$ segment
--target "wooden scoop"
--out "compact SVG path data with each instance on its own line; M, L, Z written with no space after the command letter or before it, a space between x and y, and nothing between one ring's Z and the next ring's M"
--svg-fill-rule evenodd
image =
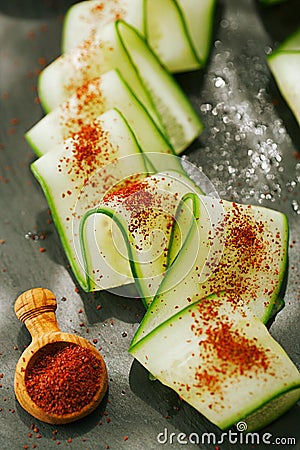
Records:
M42 288L36 288L27 291L20 295L15 303L15 312L19 320L24 322L32 337L32 342L22 354L17 364L16 368L14 388L17 399L23 408L34 417L42 421L53 424L63 424L77 420L91 413L99 404L103 398L108 386L108 377L105 363L101 355L93 345L83 338L73 334L61 332L58 326L55 314L57 304L54 294L49 290ZM30 367L34 366L40 351L49 352L49 350L65 346L68 344L76 344L90 351L98 359L100 371L99 386L96 393L90 402L77 411L61 415L46 411L36 404L30 396L25 383L26 377Z

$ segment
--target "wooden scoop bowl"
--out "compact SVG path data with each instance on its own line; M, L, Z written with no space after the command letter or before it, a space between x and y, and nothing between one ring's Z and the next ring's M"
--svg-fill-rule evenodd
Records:
M79 419L91 413L100 403L104 396L108 386L108 377L105 363L101 355L93 345L83 338L73 334L61 332L58 326L55 314L57 305L55 295L50 291L43 288L35 288L25 292L18 297L15 303L15 312L17 316L26 326L32 337L32 342L26 349L21 356L17 364L16 369L14 386L16 397L22 407L33 416L41 421L53 424L65 424ZM101 374L98 389L92 400L78 411L66 414L60 415L55 414L45 411L34 402L28 393L25 382L27 370L33 365L38 352L42 349L63 346L70 343L78 345L91 351L94 356L98 359Z

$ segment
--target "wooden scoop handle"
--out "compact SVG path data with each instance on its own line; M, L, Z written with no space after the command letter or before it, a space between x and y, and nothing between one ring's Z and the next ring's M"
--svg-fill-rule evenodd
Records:
M50 290L43 288L34 288L23 293L18 297L15 303L15 311L17 318L25 324L33 339L34 340L42 335L47 333L60 331L57 322L55 314L57 304L55 296Z

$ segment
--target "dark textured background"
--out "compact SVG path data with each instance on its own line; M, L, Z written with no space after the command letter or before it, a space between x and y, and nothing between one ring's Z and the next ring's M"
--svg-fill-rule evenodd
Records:
M186 404L180 404L175 393L156 382L150 382L144 369L132 360L127 351L132 336L143 314L143 307L139 301L105 293L93 295L75 291L76 283L69 272L63 250L53 224L49 223L48 207L40 188L30 172L29 164L36 158L23 137L24 132L43 116L42 109L36 101L37 72L60 53L62 16L73 2L69 1L0 0L0 99L1 103L0 192L0 239L6 241L0 245L0 372L4 374L0 382L0 449L22 449L24 445L41 449L61 448L88 449L130 449L183 448L180 444L159 445L155 437L167 427L170 433L213 431L220 437L220 432ZM300 363L299 312L300 199L299 194L300 172L300 137L299 128L288 108L282 100L266 64L265 55L300 24L298 1L290 1L268 9L251 0L220 0L217 7L210 60L205 70L178 76L179 81L193 102L206 127L205 131L186 153L188 158L202 168L214 184L222 197L231 200L263 205L285 212L289 218L291 243L289 269L285 299L286 305L271 325L271 332L299 367ZM97 339L107 363L110 376L109 392L100 408L87 418L77 423L58 428L56 441L52 440L56 428L34 420L17 405L13 390L14 369L22 350L30 341L29 334L14 315L13 306L15 299L22 291L37 286L44 286L54 291L58 300L58 320L62 330L77 333L91 340ZM298 449L300 445L299 425L300 407L296 407L261 433L268 431L275 437L298 435ZM36 242L24 237L29 231L45 233L45 239ZM221 450L247 448L247 445L220 444ZM39 434L30 430L33 423L39 428ZM202 449L214 449L215 445L205 444ZM269 448L262 444L255 448ZM39 247L47 250L41 254ZM185 444L184 448L196 448Z

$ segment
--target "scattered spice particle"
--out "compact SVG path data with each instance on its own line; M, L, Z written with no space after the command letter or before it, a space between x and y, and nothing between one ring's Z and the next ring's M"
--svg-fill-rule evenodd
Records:
M44 247L40 247L39 250L40 253L42 253L46 252L46 248Z
M34 31L30 31L27 33L27 37L32 40L35 39L35 35L36 36Z
M294 152L294 156L296 160L300 160L300 152L296 151Z
M45 57L42 57L38 58L38 63L43 66L46 65L46 61L47 62Z
M7 134L10 135L12 135L16 133L16 128L15 127L11 127L13 128L9 128L7 131Z
M5 241L4 239L0 239L0 245L2 245L6 242Z
M123 438L124 441L127 441L129 438L126 434Z

